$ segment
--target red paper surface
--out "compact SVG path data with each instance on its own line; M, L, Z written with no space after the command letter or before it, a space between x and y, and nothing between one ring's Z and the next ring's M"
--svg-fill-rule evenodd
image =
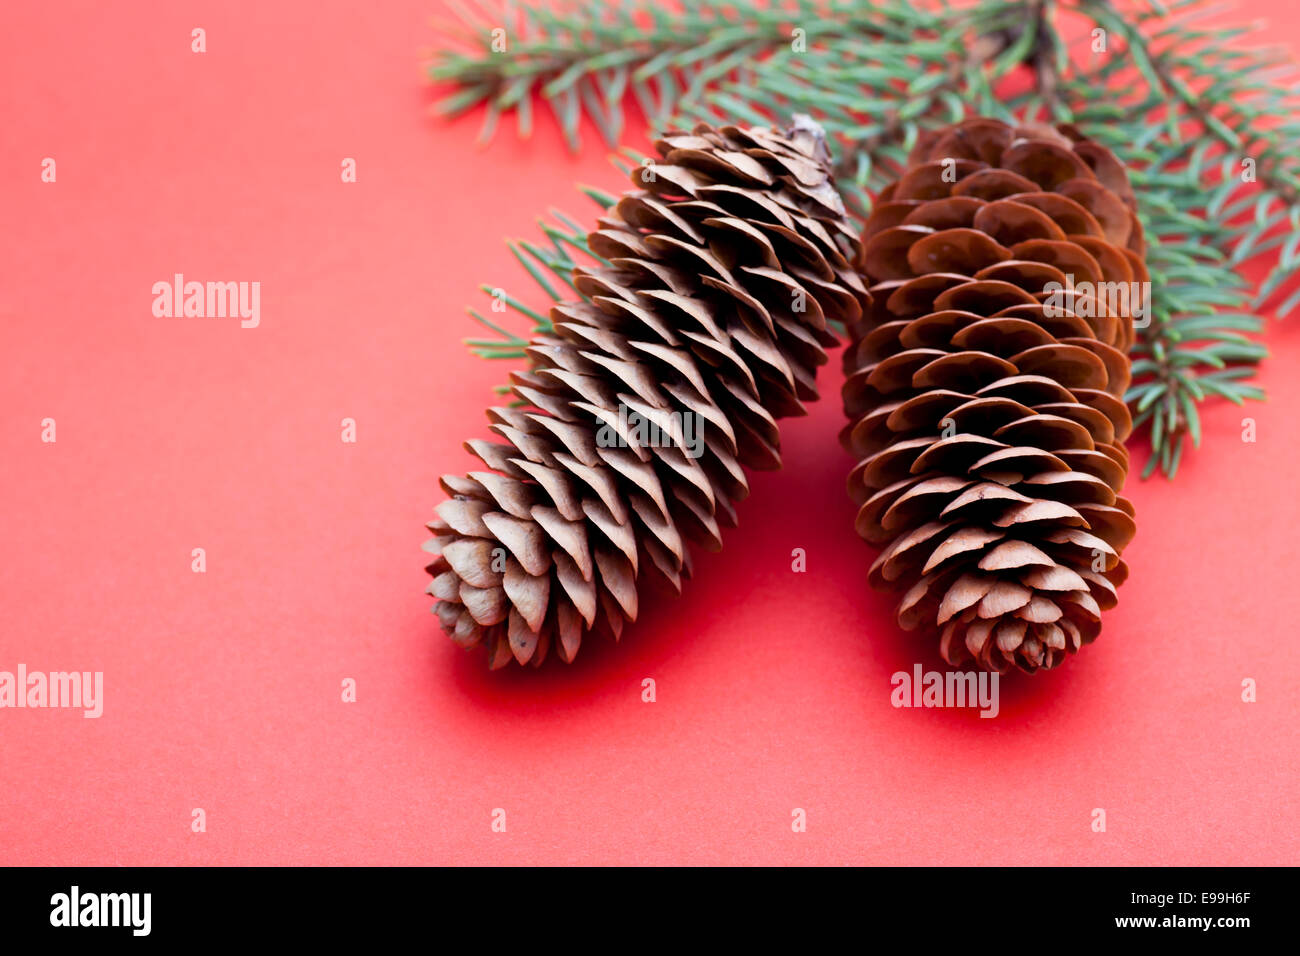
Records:
M477 121L436 122L417 63L434 0L368 5L149 2L140 4L40 3L8 9L0 36L0 263L0 486L5 508L0 580L0 669L103 671L103 717L62 709L0 709L0 864L524 863L1276 864L1297 862L1297 660L1296 449L1300 447L1300 323L1271 327L1266 404L1206 406L1204 451L1187 455L1176 482L1131 483L1141 530L1126 557L1134 570L1098 642L1057 672L1003 681L1000 714L891 707L891 673L940 660L891 625L891 600L865 588L871 553L856 536L843 482L852 461L839 450L838 355L822 379L827 399L784 429L786 471L760 475L722 554L703 556L683 598L648 608L619 646L585 645L576 666L492 674L441 636L424 594L423 524L440 498L436 476L473 467L461 440L486 434L483 412L508 366L471 359L458 341L476 330L462 312L482 280L530 295L501 238L536 235L532 219L551 205L586 216L593 208L572 184L622 187L591 127L580 158L567 154L549 116L521 143L509 122L486 152L474 149ZM152 285L179 272L191 279L261 282L261 325L245 330L235 318L155 318ZM1294 13L1270 9L1274 42L1300 42ZM1257 420L1258 442L1241 442L1243 416ZM207 53L191 53L192 28L206 29ZM339 181L345 157L356 158L358 182ZM357 442L341 442L341 419L356 420ZM807 572L791 571L791 549L806 549ZM40 181L43 158L56 159L57 182ZM1258 702L1242 702L1243 679L1258 681ZM206 549L207 572L191 571L193 548ZM1240 21L1266 12L1263 2L1241 4ZM44 418L56 420L57 442L40 441ZM657 702L641 702L643 679L656 680ZM1106 810L1106 833L1092 832L1093 809ZM807 811L807 832L792 832L794 809ZM207 832L191 831L193 809L205 810ZM492 832L494 809L506 810L507 832ZM347 678L357 681L356 703L340 700Z

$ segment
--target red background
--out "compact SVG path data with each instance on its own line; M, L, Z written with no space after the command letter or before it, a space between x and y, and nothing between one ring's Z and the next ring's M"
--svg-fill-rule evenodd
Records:
M1098 642L1057 672L1003 681L1001 716L983 721L973 711L893 709L889 675L939 658L892 629L889 600L865 588L870 553L853 534L834 362L823 378L825 401L784 429L787 470L759 476L722 554L703 556L682 600L650 609L617 647L585 646L576 665L492 674L441 636L424 595L423 524L440 498L437 475L472 467L461 440L486 433L482 411L508 367L471 358L458 341L476 330L462 312L484 280L529 294L501 238L536 235L533 218L551 206L588 214L574 182L621 186L592 127L575 159L544 112L532 141L520 143L509 120L489 150L476 150L477 121L434 121L418 64L435 0L374 4L52 3L10 5L0 32L0 263L0 489L4 503L0 580L0 670L103 670L106 708L98 721L69 710L0 710L0 862L12 864L496 863L1295 863L1299 846L1295 451L1300 442L1297 322L1272 326L1266 404L1206 408L1206 449L1186 457L1177 480L1131 484L1141 531L1127 556L1134 571ZM192 279L262 282L261 327L245 331L236 319L153 317L151 285L178 272ZM1296 44L1300 21L1274 10L1272 39ZM358 183L340 183L342 158L357 159ZM1240 441L1243 415L1257 419L1258 443ZM208 52L190 53L192 27L206 28ZM340 442L341 418L357 420L357 444ZM57 184L39 181L45 156L57 159ZM57 444L40 442L43 418L57 419ZM358 702L340 702L342 679L357 680ZM1107 833L1091 832L1092 808L1107 810ZM194 547L207 549L207 573L191 573ZM1258 703L1241 702L1245 677L1259 682ZM808 811L807 833L791 832L792 809ZM491 832L492 809L507 810L508 832ZM807 573L791 572L794 547L807 549ZM194 807L207 811L207 833L190 832ZM656 679L658 702L640 701L644 677ZM1270 4L1248 3L1236 15L1243 22Z

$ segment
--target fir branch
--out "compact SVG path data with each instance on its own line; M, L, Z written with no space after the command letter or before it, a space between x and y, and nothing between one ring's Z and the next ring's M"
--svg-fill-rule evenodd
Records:
M587 244L587 228L558 210L550 210L551 221L539 220L539 227L550 244L550 248L525 240L510 241L508 245L515 258L552 303L575 298L585 298L573 284L573 270L581 264L591 265L608 264L603 258L591 252ZM484 284L479 288L492 299L490 312L521 315L531 324L527 336L515 334L472 307L465 311L493 335L488 338L468 338L463 340L473 353L483 358L523 358L529 339L534 335L550 331L552 326L548 315L507 294L503 287ZM603 210L612 205L617 198L589 187L582 191Z
M535 94L549 102L571 147L579 147L580 98L609 146L616 146L625 128L620 107L628 85L632 85L652 125L673 113L683 87L698 95L709 80L693 85L694 76L712 71L714 80L742 67L763 50L790 42L790 11L744 1L728 3L705 0L671 16L651 1L614 5L587 0L552 10L545 6L522 6L514 18L509 4L483 1L478 17L453 5L462 22L452 37L475 49L471 54L449 49L436 50L428 69L429 78L457 88L440 103L441 111L452 116L483 103L489 105L489 116L516 108ZM883 38L882 24L898 23L896 29L906 29L921 18L838 1L827 4L825 19L818 13L817 35L831 31L868 40ZM811 16L814 4L801 0L796 9Z
M1200 0L1188 0L1122 13L1108 0L985 0L961 9L839 0L802 0L783 6L706 0L678 13L665 12L651 0L631 0L615 8L585 2L560 8L523 7L501 50L494 49L491 30L509 21L504 7L483 2L478 17L465 12L465 37L478 44L478 53L438 53L430 75L456 88L442 103L452 113L487 103L487 132L500 114L516 109L525 134L534 95L549 101L572 147L585 114L612 145L624 129L623 100L635 98L653 126L694 121L767 123L800 111L813 114L837 143L837 175L851 209L865 216L872 192L897 175L920 129L976 113L1067 121L1113 149L1130 169L1146 234L1153 292L1150 318L1133 349L1135 383L1128 398L1153 447L1145 472L1176 473L1186 441L1201 442L1200 402L1216 396L1238 403L1263 396L1249 381L1266 350L1255 338L1265 325L1253 309L1278 298L1283 316L1300 303L1300 121L1293 120L1300 97L1284 58L1239 47L1244 30L1201 30L1196 21L1210 9ZM582 228L568 220L544 228L552 249L519 242L511 247L550 299L577 293L555 285L583 251ZM522 356L524 339L476 315L498 338L472 342L479 355ZM1272 267L1254 290L1239 277L1240 264L1263 255ZM496 299L497 310L521 313L537 332L549 327L545 317L514 299ZM1031 77L1028 91L1007 97L1004 81L1022 71ZM1108 50L1078 55L1079 43L1093 43L1100 31Z

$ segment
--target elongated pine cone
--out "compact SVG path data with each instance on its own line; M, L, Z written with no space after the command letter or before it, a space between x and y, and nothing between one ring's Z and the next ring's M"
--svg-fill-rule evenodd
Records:
M874 302L851 330L842 400L850 420L840 439L859 462L849 477L849 492L860 505L855 530L882 550L868 573L873 587L905 590L896 614L901 627L936 637L944 660L994 670L1051 668L1099 635L1101 611L1112 607L1128 569L1119 555L1135 534L1134 508L1120 493L1130 464L1123 442L1133 427L1123 396L1130 382L1134 316L1149 308L1149 277L1143 262L1144 242L1126 172L1110 151L1067 127L1015 127L980 117L922 138L901 178L883 191L864 229L861 261Z
M534 338L527 349L531 367L511 377L512 392L525 406L489 409L491 427L504 441L466 443L487 469L441 479L449 499L438 506L426 549L440 556L427 568L442 628L462 647L486 644L493 669L511 661L539 666L552 646L563 660L571 662L588 632L620 636L624 623L635 619L650 569L678 592L691 567L687 544L720 549L720 528L736 524L734 504L749 493L745 470L780 466L777 418L804 413L803 401L816 399L815 372L836 340L826 321L857 322L868 299L853 264L861 249L830 176L829 157L821 130L799 118L790 130L697 127L691 132L668 131L654 144L659 158L632 172L638 188L624 195L588 237L589 247L609 265L575 271L576 288L589 299L552 308L553 332Z

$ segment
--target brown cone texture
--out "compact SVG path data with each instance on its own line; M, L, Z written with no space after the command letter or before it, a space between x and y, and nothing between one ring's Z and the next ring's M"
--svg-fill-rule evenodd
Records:
M904 591L897 613L901 627L935 637L945 661L1004 672L1013 664L1027 671L1053 667L1099 635L1102 611L1113 606L1128 569L1119 555L1135 534L1134 509L1120 493L1130 464L1123 442L1133 425L1122 397L1129 384L1133 301L1111 294L1150 280L1142 260L1144 242L1126 172L1111 152L1068 127L1015 128L991 119L972 119L921 139L902 178L883 191L865 227L860 265L874 300L861 321L853 324L845 361L843 445L860 461L849 477L849 492L860 505L855 528L868 542L883 548L868 575L873 586ZM1054 297L1045 290L1052 281L1068 290Z
M677 591L690 572L688 543L718 550L721 527L735 525L734 504L748 494L746 470L780 466L777 418L804 413L803 402L816 398L815 369L826 361L825 346L836 343L826 320L858 321L868 298L852 263L861 251L829 174L829 159L819 128L798 120L789 131L708 127L666 133L655 143L658 159L632 172L638 189L627 193L588 236L590 248L610 265L575 272L576 287L591 300L561 304L552 310L553 333L536 337L529 345L530 369L511 376L512 392L523 406L489 409L492 430L504 440L467 442L486 469L441 479L449 499L438 506L427 549L439 556L428 568L442 628L461 646L487 645L490 667L542 663L550 649L569 662L591 631L619 637L625 623L635 619L650 571Z

